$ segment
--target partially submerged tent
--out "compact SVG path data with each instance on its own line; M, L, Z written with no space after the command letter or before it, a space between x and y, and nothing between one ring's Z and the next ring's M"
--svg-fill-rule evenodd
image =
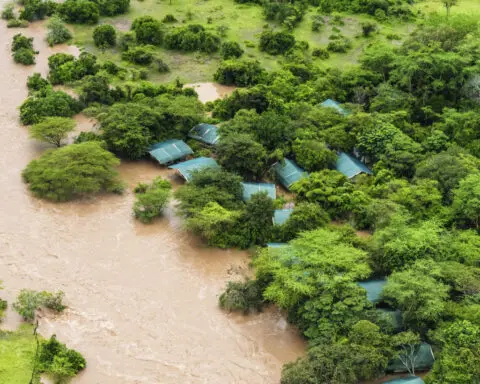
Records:
M358 282L357 284L361 287L365 289L367 293L367 299L374 304L378 303L380 301L383 288L386 283L386 280L382 279L377 279L373 280L370 280L362 282Z
M288 219L293 211L293 209L279 209L274 211L274 215L273 220L274 225L281 225L285 223Z
M337 102L331 99L328 99L326 100L320 104L320 106L328 108L332 108L334 109L341 114L345 116L348 115L348 111L341 107L340 103Z
M185 157L193 153L193 151L186 143L181 140L172 139L152 145L149 150L149 154L154 158L161 164L164 165Z
M415 356L413 360L413 365L416 371L424 371L430 369L433 365L435 360L433 352L430 344L426 343L420 343L416 348L415 352ZM399 373L408 372L400 357L390 361L386 369L389 372L395 372Z
M344 152L339 152L337 159L336 165L336 169L348 178L352 178L361 173L372 174L368 167L355 157Z
M209 145L215 145L219 139L218 127L214 125L202 123L194 127L190 132L188 136L192 138L202 142Z
M307 173L301 168L293 161L288 159L284 159L283 163L278 161L273 167L276 174L280 182L285 188L289 189L291 185L302 178L307 176Z
M181 175L187 182L191 180L192 174L195 171L206 168L219 168L219 166L215 160L210 158L202 157L198 158L179 163L168 168L177 170Z
M267 195L272 199L276 199L276 193L275 184L263 183L248 183L242 182L243 190L243 200L245 201L249 200L252 196L253 195L260 192L267 192Z
M424 382L420 377L414 376L410 376L408 377L395 379L384 382L383 384L424 384Z

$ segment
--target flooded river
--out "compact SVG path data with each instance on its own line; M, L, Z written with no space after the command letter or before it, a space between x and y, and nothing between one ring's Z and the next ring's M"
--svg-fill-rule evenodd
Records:
M40 155L46 147L29 139L27 129L19 124L17 108L27 96L26 79L34 71L46 74L48 55L59 51L78 53L76 48L63 46L51 49L43 42L44 32L42 25L38 23L26 30L7 30L5 24L0 22L0 160L1 164L0 183L0 277L6 289L0 294L11 302L19 290L25 288L54 291L60 289L64 291L69 309L58 317L41 318L40 332L46 337L55 332L60 339L83 353L88 360L88 369L74 380L74 384L239 383L278 383L282 364L304 353L304 343L276 310L248 317L224 313L217 308L218 295L228 279L237 277L247 268L248 258L246 253L238 251L222 251L206 248L182 229L182 224L169 207L167 216L149 227L138 223L131 218L132 195L130 191L122 196L101 196L92 200L63 204L51 204L31 197L21 179L21 172L30 160ZM14 65L9 52L12 35L19 32L35 37L34 46L40 51L35 68ZM120 168L123 179L131 186L161 175L177 182L171 173L149 162L123 163ZM3 327L16 327L20 319L10 311ZM84 130L89 120L78 118Z

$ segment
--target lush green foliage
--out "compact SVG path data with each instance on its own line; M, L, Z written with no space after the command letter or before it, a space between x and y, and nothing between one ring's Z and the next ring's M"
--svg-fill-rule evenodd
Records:
M154 218L160 216L168 203L171 193L171 184L167 181L161 178L155 178L150 185L141 184L137 186L135 190L136 196L136 200L133 207L134 216L143 223L151 223Z
M20 63L24 65L31 65L35 64L35 55L36 53L33 48L33 38L28 38L20 34L16 34L13 38L12 47L11 49L13 53L12 55L15 62Z
M246 314L252 311L260 310L263 305L262 291L256 280L247 279L245 282L228 282L226 289L219 297L219 304L221 308L230 311L239 311Z
M258 61L252 60L227 60L221 63L214 76L214 80L221 84L230 85L236 85L242 87L257 84L261 79L264 72Z
M60 117L48 117L43 120L39 123L35 124L30 127L30 136L35 139L60 147L62 142L66 137L68 133L72 131L75 127L75 121L72 119Z
M286 53L289 50L295 45L295 40L294 36L286 32L276 32L268 30L262 33L260 37L259 49L273 55L277 55Z
M64 292L60 291L54 294L46 291L42 291L40 292L23 289L19 294L16 301L12 306L23 318L26 321L33 322L36 315L36 311L42 307L48 308L61 313L66 307L63 303Z
M70 23L87 24L95 24L99 21L100 12L99 8L96 2L88 0L67 0L59 6L59 13L64 20Z
M123 188L118 178L118 174L114 167L118 166L120 161L96 142L87 142L80 144L75 144L45 152L39 159L31 161L22 173L25 182L29 184L29 188L36 196L54 201L64 201L104 191L109 192L121 192Z
M108 24L102 24L104 25L97 26L94 30L93 35L93 39L96 46L104 49L107 48L112 47L116 45L116 31L114 27Z
M60 18L56 17L53 17L49 19L47 26L48 31L47 36L47 41L50 46L55 46L53 45L64 43L68 41L72 38L72 35L68 28L64 25Z
M245 51L241 48L240 44L234 41L230 41L228 42L223 42L221 46L221 50L222 58L226 60L229 59L233 59L241 57Z
M202 25L195 24L191 24L185 27L179 27L172 30L165 36L165 45L168 49L172 49L184 51L199 51L209 53L216 52L220 46L220 38L216 35L206 31Z

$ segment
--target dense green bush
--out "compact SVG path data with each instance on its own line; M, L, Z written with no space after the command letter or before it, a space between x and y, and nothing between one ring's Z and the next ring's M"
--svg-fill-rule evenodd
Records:
M20 107L20 117L23 124L28 125L37 123L46 117L55 116L66 117L70 117L80 112L81 108L77 100L76 100L64 92L60 91L47 90L44 94L37 96L30 96Z
M340 37L340 38L329 42L327 49L332 52L339 53L344 53L348 51L352 46L352 43L350 39L344 37Z
M27 20L15 19L10 19L7 24L7 28L27 28L29 24Z
M317 57L323 60L329 59L330 55L327 49L323 48L316 48L312 50L312 56Z
M16 34L13 38L12 44L11 51L14 52L20 49L25 49L33 51L33 38L28 38L26 37L21 34Z
M54 294L46 291L36 292L38 291L28 290L25 289L20 292L12 306L23 318L26 321L32 322L35 318L37 310L43 307L53 310L57 312L62 312L66 307L63 303L64 294L61 290Z
M104 49L116 46L116 32L115 28L111 25L107 24L102 25L98 26L94 29L93 33L93 37L94 43L97 47Z
M228 42L226 42L222 43L221 47L221 51L222 57L224 60L238 58L242 56L244 52L239 43L232 41Z
M64 20L70 23L87 24L96 24L99 19L100 13L98 5L94 1L86 0L67 0L59 6L59 13Z
M153 219L161 215L162 215L164 209L167 205L171 194L171 183L161 178L155 178L150 185L141 184L135 188L136 198L133 208L134 216L143 223L151 223Z
M140 65L147 65L151 64L154 60L155 56L154 55L154 51L152 46L140 46L136 47L133 47L122 53L122 59Z
M255 60L247 59L242 60L227 60L222 62L214 75L214 80L219 83L227 85L236 85L242 87L254 85L261 81L265 73L259 62Z
M48 31L47 36L47 41L50 46L67 42L69 40L73 37L71 33L58 17L52 17L48 22L47 27Z
M260 37L259 48L262 51L264 51L272 55L277 55L286 53L289 50L294 47L295 43L295 37L291 34L287 32L276 32L269 30L262 32Z
M97 57L87 52L82 52L78 58L76 58L72 55L61 53L55 54L49 57L48 62L50 71L49 72L48 79L53 85L70 83L74 81L79 80L88 75L95 75L101 67L97 63Z
M206 30L203 26L196 24L192 24L185 27L177 27L167 33L165 37L165 46L169 49L191 52L192 51L199 51L209 53L216 52L220 47L220 38L216 35Z
M40 372L50 375L60 382L74 376L82 370L86 368L86 361L80 353L72 349L68 349L65 345L57 341L56 336L54 335L47 340L41 341L38 359L39 369Z
M76 125L75 121L73 119L62 117L47 117L40 122L31 126L30 129L30 136L35 139L41 141L51 144L57 147L60 147L62 142L66 137L69 132L73 131Z
M157 20L149 16L142 16L144 17L137 18L132 22L131 30L135 32L135 36L137 43L142 44L149 45L153 45L157 46L162 44L164 35L164 31L161 23Z
M13 55L13 58L16 63L19 63L25 65L31 65L35 64L35 54L32 50L24 48L19 48L21 49L16 50Z
M119 160L109 152L104 149L96 142L87 142L79 144L74 144L54 150L47 151L38 159L30 162L24 170L22 174L24 181L29 184L29 189L38 197L58 202L71 200L75 198L86 196L105 191L118 193L122 191L123 187L118 177L118 173L114 168L119 165Z
M226 289L219 297L219 304L222 309L229 311L239 311L246 314L252 311L257 311L262 309L263 303L262 291L256 280L247 279L245 282L228 282Z
M99 11L102 16L113 16L126 13L128 12L130 4L130 0L91 0L98 5Z
M47 16L51 16L57 9L58 5L55 1L49 0L23 0L23 9L20 14L20 19L31 21L44 19Z
M14 6L11 4L7 4L2 11L1 16L2 19L7 20L12 20L16 18L14 10Z

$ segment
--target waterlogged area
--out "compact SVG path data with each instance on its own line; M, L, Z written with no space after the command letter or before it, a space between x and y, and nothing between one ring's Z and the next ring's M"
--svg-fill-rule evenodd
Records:
M166 217L148 226L135 222L131 216L133 197L130 191L121 196L100 196L94 199L65 204L52 204L32 198L21 180L21 172L30 160L38 156L46 147L29 139L27 129L19 124L17 108L27 96L26 78L34 72L47 73L47 56L59 51L78 54L78 48L65 46L48 47L43 40L45 32L41 23L35 23L26 30L10 30L0 23L0 159L2 171L0 175L0 278L6 287L2 294L11 303L21 288L54 291L60 289L64 291L69 309L59 317L43 316L40 322L40 331L45 337L54 333L70 347L78 350L87 358L88 368L73 382L83 384L186 383L275 383L279 381L281 366L302 354L305 347L303 341L278 312L272 309L249 317L224 313L217 308L218 295L227 281L247 272L248 254L238 251L223 251L206 248L182 229L182 223L174 214L174 205L169 207ZM160 175L179 183L175 175L150 162L122 163L120 170L122 177L130 187L141 181L148 181ZM13 35L20 32L35 38L34 45L39 52L36 66L26 67L15 65L10 55L10 43ZM12 329L18 325L19 319L13 312L9 312L4 325ZM81 130L87 130L92 122L84 117L77 117Z
M185 87L193 88L197 92L199 100L203 103L210 102L218 99L223 98L231 94L236 88L235 86L228 86L210 82L203 82L201 83L197 83L185 84L184 88Z

